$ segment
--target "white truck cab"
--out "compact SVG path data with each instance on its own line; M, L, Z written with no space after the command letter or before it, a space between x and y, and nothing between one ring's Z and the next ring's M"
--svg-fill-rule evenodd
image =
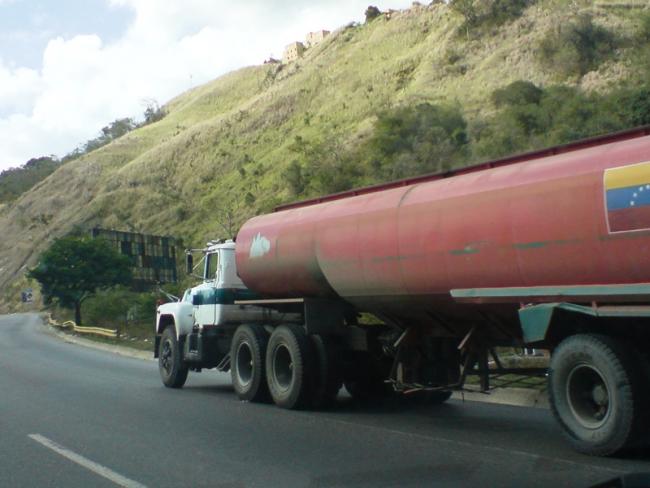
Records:
M211 242L204 249L188 251L190 257L192 252L200 252L203 256L201 270L202 283L187 290L180 301L159 305L157 312L156 334L161 334L164 328L173 322L177 338L184 336L198 330L220 326L234 326L244 322L255 322L278 319L270 309L248 305L236 305L235 301L255 299L257 296L245 286L237 274L235 256L235 243L230 240ZM192 259L188 259L188 266L192 269Z
M270 325L301 320L296 314L281 313L276 310L251 304L241 304L236 302L255 300L258 296L246 287L237 274L235 256L235 243L231 240L209 242L205 248L188 251L188 272L193 272L197 267L202 269L201 283L187 290L179 301L160 305L157 310L155 357L161 358L161 373L165 382L165 372L164 364L168 364L171 369L173 365L185 364L187 368L199 371L203 368L218 368L226 371L229 367L228 358L231 340L235 329L241 324L254 323ZM171 386L178 381L184 381L183 375L170 369L167 374ZM196 267L193 266L192 253L202 253L202 259ZM169 361L164 360L169 355Z

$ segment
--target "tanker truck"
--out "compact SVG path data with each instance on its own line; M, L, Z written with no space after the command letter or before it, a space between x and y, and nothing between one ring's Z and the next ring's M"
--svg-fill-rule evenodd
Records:
M213 241L201 250L203 262L196 265L188 253L188 268L202 268L201 284L186 291L181 300L157 308L155 352L164 386L182 388L189 372L210 368L230 373L235 393L246 402L271 401L283 408L322 408L332 403L343 383L356 398L401 394L422 394L433 404L444 402L473 375L482 390L489 391L491 375L508 373L547 376L551 410L573 448L591 455L608 455L646 442L649 434L650 350L650 126L435 174L412 178L285 205L245 222L234 240ZM505 368L497 351L526 345L551 351L549 368Z

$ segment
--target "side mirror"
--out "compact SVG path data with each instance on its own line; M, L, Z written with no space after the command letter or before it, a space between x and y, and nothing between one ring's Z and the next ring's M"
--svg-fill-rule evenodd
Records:
M193 265L193 258L192 254L188 253L187 255L186 253L186 272L188 275L192 275L194 266Z
M198 294L194 294L196 295L192 295L192 302L193 306L196 306L201 305L201 296Z

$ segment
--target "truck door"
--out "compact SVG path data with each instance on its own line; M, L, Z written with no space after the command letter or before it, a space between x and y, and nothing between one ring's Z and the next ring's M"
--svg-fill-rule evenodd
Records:
M205 262L204 275L204 283L198 287L195 292L196 297L194 298L195 316L196 323L202 326L215 324L216 314L216 308L218 300L218 291L217 287L218 281L219 255L218 251L213 253L207 254Z

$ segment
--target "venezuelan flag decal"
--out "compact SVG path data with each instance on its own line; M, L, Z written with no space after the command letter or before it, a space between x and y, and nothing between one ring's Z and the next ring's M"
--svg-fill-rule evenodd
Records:
M608 223L610 232L632 231L637 230L650 229L650 162L637 164L605 170L604 179L605 197Z

